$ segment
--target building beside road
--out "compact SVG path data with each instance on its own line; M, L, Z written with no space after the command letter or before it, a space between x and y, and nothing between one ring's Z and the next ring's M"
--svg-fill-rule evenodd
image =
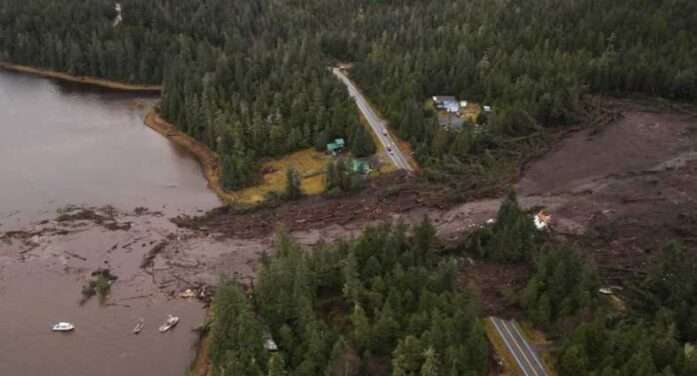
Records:
M353 172L362 175L369 174L372 170L369 163L367 161L358 159L353 159L352 162L351 167Z
M479 114L483 112L487 113L492 112L491 106L480 106L478 103L466 100L460 100L453 96L433 96L431 98L433 107L436 111L437 118L440 125L448 129L455 130L462 128L467 125L476 126Z
M446 111L450 113L457 113L460 108L460 103L455 97L451 96L434 96L432 98L434 103L434 107L437 109Z
M340 152L345 148L345 140L342 138L337 138L331 143L327 144L326 148L328 153L334 155L335 155Z

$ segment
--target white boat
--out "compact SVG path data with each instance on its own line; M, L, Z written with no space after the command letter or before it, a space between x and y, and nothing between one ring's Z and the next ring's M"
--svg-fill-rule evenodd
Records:
M139 334L142 330L144 326L144 320L145 319L141 318L136 325L133 330L133 334Z
M162 333L166 332L175 326L176 326L179 321L179 317L174 316L170 314L165 322L159 327L159 331Z
M52 327L52 331L59 332L68 332L74 330L75 326L71 323L67 322L59 322Z

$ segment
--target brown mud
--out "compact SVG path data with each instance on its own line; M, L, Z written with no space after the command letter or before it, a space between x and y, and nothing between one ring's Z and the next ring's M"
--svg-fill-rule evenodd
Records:
M459 204L450 200L446 189L397 173L370 180L363 191L353 195L330 199L322 196L308 197L297 202L245 211L228 207L216 209L200 217L179 216L170 220L157 213L139 211L127 213L80 208L55 218L48 218L21 232L0 234L0 269L18 259L35 258L59 265L67 272L81 277L105 263L120 277L114 290L125 281L146 280L149 287L130 292L134 296L163 296L174 300L183 291L190 288L199 291L219 282L221 274L248 284L254 280L258 258L270 249L274 231L281 225L303 245L311 246L328 241L356 236L365 226L390 221L417 222L426 214L432 219L441 238L447 242L458 242L469 232L495 216L501 199L483 199L472 193L470 202ZM657 104L605 99L605 105L612 109L607 121L598 121L596 126L571 133L548 153L526 165L516 186L522 207L544 207L552 216L551 228L554 233L580 243L608 281L614 281L646 268L652 256L667 239L680 239L694 251L697 240L697 120L692 109L671 109ZM511 294L522 287L530 270L475 261L462 268L463 283L478 289L485 313L506 314L510 308ZM165 136L171 130L152 116L151 120Z
M525 165L515 187L522 205L527 208L543 207L552 214L552 228L556 234L579 243L610 284L646 268L652 255L669 239L677 239L694 248L697 243L697 121L694 108L687 106L677 108L658 102L600 98L602 105L588 121L591 126L571 131L547 153ZM318 196L272 208L263 208L247 213L228 208L216 209L200 217L179 217L172 220L179 226L201 236L213 237L224 242L263 239L268 245L271 234L281 225L305 245L358 234L364 226L385 221L415 222L426 214L433 220L442 239L454 242L463 238L469 230L495 216L500 199L471 201L464 204L453 203L444 189L397 173L371 180L366 189L355 195L331 199ZM487 313L500 313L508 308L505 292L522 288L527 271L485 264L466 267L467 280L483 287L480 292Z
M4 303L0 306L0 315L9 319L0 324L0 330L8 341L0 342L0 374L16 374L19 369L25 374L40 374L50 368L58 376L79 373L106 375L139 374L179 374L193 359L191 348L195 345L197 336L192 330L204 323L203 304L192 298L181 298L180 294L190 288L197 289L198 285L171 274L168 260L158 259L150 270L140 268L142 257L158 242L166 240L168 235L177 233L176 227L160 214L153 212L127 213L108 208L74 208L54 218L37 223L23 232L4 233L0 238L0 295ZM94 298L81 306L81 288L93 278L94 271L107 269L118 278L112 283L108 297L103 301ZM76 324L77 330L69 336L57 336L50 333L50 324L60 320L68 320ZM156 328L169 313L180 316L182 322L170 333L160 334ZM145 328L138 336L132 335L131 330L140 317L145 319ZM42 362L27 362L26 348L34 349L32 356L41 356ZM179 266L192 261L184 256L178 260Z
M145 85L131 84L88 76L76 76L65 73L4 62L0 62L0 68L16 72L35 75L65 81L102 87L114 90L144 93L160 93L163 87L159 85Z

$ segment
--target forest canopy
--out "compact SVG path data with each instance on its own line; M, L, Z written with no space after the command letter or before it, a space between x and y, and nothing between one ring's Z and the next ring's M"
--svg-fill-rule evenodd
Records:
M165 83L161 112L169 120L222 155L224 186L231 190L251 184L258 178L258 158L278 156L305 147L323 148L328 141L341 136L352 146L354 136L363 139L355 107L327 68L339 61L354 63L350 74L403 138L410 142L421 165L443 172L474 175L512 152L511 139L534 143L544 129L575 122L585 94L615 94L634 93L690 101L697 97L697 3L690 0L622 0L607 2L584 0L557 2L534 0L523 2L471 0L436 1L384 0L227 1L121 0L122 21L116 25L115 3L110 0L4 0L0 5L0 60L80 74L141 83ZM496 111L485 119L486 131L474 133L470 126L454 134L440 127L424 103L431 95L452 95L492 105ZM361 155L374 149L355 147Z
M441 375L485 375L488 368L489 348L479 313L477 299L458 287L455 259L440 256L434 228L427 219L411 229L413 236L407 236L408 227L401 225L385 225L367 229L358 239L338 243L312 251L303 249L282 233L276 237L274 254L263 263L253 290L246 297L239 285L229 282L219 288L213 307L214 322L211 327L210 357L215 375L362 375L379 374L436 376ZM279 351L269 355L263 347L264 339L274 339Z

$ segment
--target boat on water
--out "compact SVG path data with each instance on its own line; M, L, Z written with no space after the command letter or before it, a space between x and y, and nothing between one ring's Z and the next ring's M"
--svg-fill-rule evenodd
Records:
M159 327L159 331L162 333L166 332L173 328L175 326L176 326L179 321L179 317L175 316L174 316L170 314L165 322Z
M66 322L59 322L52 327L52 331L57 332L69 332L75 329L75 327L72 323Z
M142 330L144 326L144 319L142 318L140 318L133 330L133 334L139 334Z

